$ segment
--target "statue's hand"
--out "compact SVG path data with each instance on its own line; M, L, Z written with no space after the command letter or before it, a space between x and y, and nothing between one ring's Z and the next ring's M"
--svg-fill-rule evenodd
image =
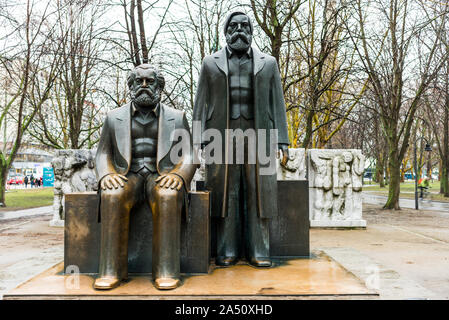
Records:
M183 180L178 176L174 174L168 174L159 176L155 181L155 182L160 184L158 185L162 188L164 187L168 189L168 188L175 189L179 191L181 188L183 184Z
M114 187L116 190L119 186L123 188L124 186L124 182L122 181L128 181L128 179L124 176L120 174L109 174L102 179L101 182L100 187L101 185L102 190L111 189L111 191Z
M280 144L279 147L278 157L282 157L281 158L280 164L285 168L288 161L289 156L288 145L282 144Z

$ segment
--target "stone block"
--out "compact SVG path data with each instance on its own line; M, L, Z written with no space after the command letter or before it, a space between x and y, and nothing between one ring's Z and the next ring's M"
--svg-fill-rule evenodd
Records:
M275 257L296 256L309 256L310 252L309 225L309 208L308 181L292 180L286 180L284 181L278 181L278 194L277 198L278 204L278 216L271 219L270 228L270 255Z
M65 205L66 209L65 220L64 265L76 265L82 273L97 273L99 261L101 223L98 223L98 196L96 192L85 192L65 194ZM187 222L183 217L181 229L181 273L208 273L210 257L209 192L190 192L190 214ZM130 273L151 273L152 269L152 218L148 204L144 203L132 210L130 216L130 226L128 248L128 269Z
M304 180L278 180L278 190L277 199L272 200L278 202L278 216L270 219L270 256L275 257L306 257L310 255L309 220L309 194L308 181ZM216 230L217 218L211 219L211 256L216 257Z

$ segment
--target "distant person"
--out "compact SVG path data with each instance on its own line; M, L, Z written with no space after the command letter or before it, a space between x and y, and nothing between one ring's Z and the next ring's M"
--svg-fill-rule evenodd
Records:
M42 175L39 179L39 186L42 187L43 187L43 179Z
M28 177L29 176L25 176L24 179L25 188L27 188L28 182L29 182Z
M426 177L425 178L421 178L418 182L418 187L420 190L420 198L423 198L424 194L424 190L427 190L430 186L430 178Z
M30 181L31 188L33 188L35 184L35 180L32 175Z

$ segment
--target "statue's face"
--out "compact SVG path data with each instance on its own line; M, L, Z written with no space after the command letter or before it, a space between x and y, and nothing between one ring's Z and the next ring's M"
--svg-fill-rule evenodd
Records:
M228 25L226 32L226 40L228 45L231 49L236 51L243 52L247 51L251 47L252 37L250 24L248 16L242 15L237 15L232 17L232 18Z
M160 91L158 87L157 78L156 72L152 69L147 69L137 68L135 71L135 78L130 88L131 97L132 101L140 107L145 108L153 108L159 103L160 99Z
M352 153L348 152L344 152L343 155L344 162L348 163L352 161L353 159Z

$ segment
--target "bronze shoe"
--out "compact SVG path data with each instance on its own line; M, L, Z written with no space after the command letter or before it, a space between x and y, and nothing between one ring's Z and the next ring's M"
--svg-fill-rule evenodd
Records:
M251 257L249 260L249 264L255 267L266 268L270 267L272 266L272 262L270 258L268 257Z
M95 280L94 285L94 289L101 290L109 290L119 286L119 285L121 281L117 278L109 276L104 276L106 277L100 277Z
M221 266L229 266L234 265L237 263L238 259L239 258L232 256L233 257L219 256L217 257L216 258L216 265Z
M155 287L160 290L167 290L174 289L178 287L180 283L180 280L175 278L156 278L154 284L155 282Z

